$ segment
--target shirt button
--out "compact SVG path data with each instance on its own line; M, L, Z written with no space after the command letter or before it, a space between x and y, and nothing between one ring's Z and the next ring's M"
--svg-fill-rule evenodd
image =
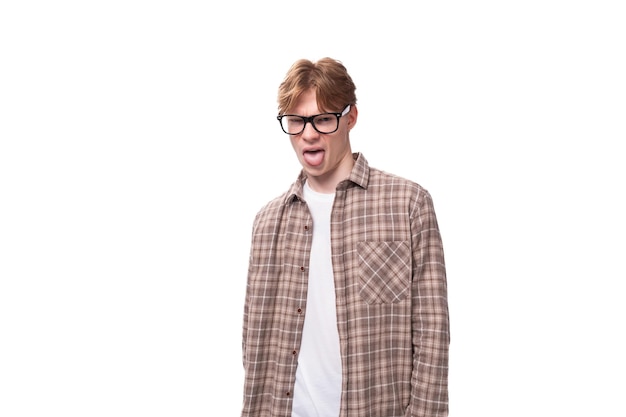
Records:
M306 224L304 227L304 230L308 230L309 228L308 224L307 226Z
M291 394L288 390L285 394L287 394L285 395L289 397Z
M300 315L302 313L302 309L300 308L298 308L297 311Z
M295 355L297 354L297 351L295 350L293 350L292 354Z
M305 269L304 265L303 267L302 265L300 268L301 271L304 271Z

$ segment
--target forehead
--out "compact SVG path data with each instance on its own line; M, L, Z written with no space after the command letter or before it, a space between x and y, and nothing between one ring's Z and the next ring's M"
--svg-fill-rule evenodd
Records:
M311 89L304 92L294 103L293 107L289 111L289 113L307 116L315 114L318 114L322 112L318 107L316 94L315 90Z

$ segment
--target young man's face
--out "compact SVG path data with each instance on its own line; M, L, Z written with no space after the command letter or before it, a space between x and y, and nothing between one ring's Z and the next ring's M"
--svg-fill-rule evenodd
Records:
M290 135L291 143L304 170L308 175L309 185L316 191L320 192L333 193L338 183L348 177L354 164L349 138L349 131L355 125L358 113L357 108L353 105L348 113L340 118L338 128L335 132L328 134L320 133L314 129L311 123L307 123L303 132L297 135ZM317 106L315 90L310 90L303 94L289 113L304 116L310 116L322 113L329 110L320 110ZM344 109L329 109L333 112L340 112Z

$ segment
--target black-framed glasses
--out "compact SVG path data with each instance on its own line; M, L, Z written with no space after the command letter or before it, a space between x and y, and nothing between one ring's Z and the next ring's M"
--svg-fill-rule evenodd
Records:
M283 131L287 134L292 135L297 135L303 132L307 123L311 123L312 127L318 132L322 134L327 134L334 133L338 128L340 118L346 115L350 110L351 106L347 105L342 112L333 113L333 112L318 114L307 117L298 115L291 115L289 114L276 116L279 122Z

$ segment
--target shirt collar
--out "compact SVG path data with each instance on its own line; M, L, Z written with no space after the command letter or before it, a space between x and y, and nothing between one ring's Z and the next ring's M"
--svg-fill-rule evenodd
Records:
M370 168L368 163L364 156L360 153L353 153L353 157L355 163L348 178L337 185L337 190L344 190L354 185L359 186L364 189L368 188ZM287 204L297 199L304 201L303 196L303 187L307 177L303 170L301 171L296 182L292 184L286 195L285 204Z

